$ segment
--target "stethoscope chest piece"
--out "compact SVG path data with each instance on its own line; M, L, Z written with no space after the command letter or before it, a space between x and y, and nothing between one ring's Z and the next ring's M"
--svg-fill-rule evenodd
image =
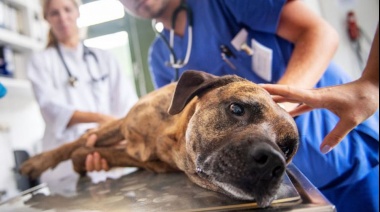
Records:
M76 87L78 81L76 77L71 76L71 78L70 76L68 81L71 87Z

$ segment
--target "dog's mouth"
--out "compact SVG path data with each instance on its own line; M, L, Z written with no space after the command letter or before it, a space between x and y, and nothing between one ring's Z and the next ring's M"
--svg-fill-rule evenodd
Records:
M221 193L223 193L233 198L245 201L255 201L259 207L265 208L269 206L275 198L278 190L281 184L279 183L275 183L268 187L266 186L260 186L260 182L257 182L256 189L251 190L247 188L242 188L235 185L236 184L217 180L213 175L205 172L200 168L197 168L196 172L199 177L213 184L219 188ZM263 184L267 185L267 182L263 182Z
M248 151L243 147L232 147L230 146L212 154L203 161L198 161L196 172L199 177L211 183L219 188L222 193L237 199L249 201L256 201L259 207L268 207L275 198L277 192L280 187L285 170L285 160L283 156L275 151L270 150L270 154L264 151L268 148L265 144L263 148L254 148ZM254 156L251 155L253 151Z

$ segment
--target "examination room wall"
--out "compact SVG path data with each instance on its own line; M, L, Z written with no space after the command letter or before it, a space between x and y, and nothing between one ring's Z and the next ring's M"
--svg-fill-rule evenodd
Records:
M320 15L335 28L339 35L340 43L337 51L333 59L333 60L345 70L354 78L358 78L363 73L353 45L355 44L350 39L347 32L347 13L352 10L356 16L358 25L364 34L359 40L361 46L363 51L363 58L365 62L368 57L371 43L364 37L368 37L372 41L379 19L379 0L304 0L312 9Z

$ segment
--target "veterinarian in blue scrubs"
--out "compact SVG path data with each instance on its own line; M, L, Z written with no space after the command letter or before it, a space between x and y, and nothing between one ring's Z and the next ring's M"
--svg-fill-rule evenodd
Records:
M151 46L149 61L155 85L158 88L176 80L178 75L189 69L202 70L217 75L235 74L257 83L271 83L288 84L304 88L319 87L341 84L351 81L347 74L337 66L329 63L335 51L337 42L333 42L336 37L330 26L303 5L302 1L270 0L217 0L186 0L186 4L189 9L180 11L177 17L173 18L173 12L180 4L181 0L165 0L145 1L121 0L130 13L143 18L156 19L164 24L165 28ZM323 139L336 125L338 118L331 112L322 109L313 111L295 118L300 134L300 144L298 152L293 161L314 185L318 187L329 200L337 206L338 211L378 211L379 173L378 174L379 125L378 112L373 116L350 132L344 140L328 154L322 154L319 148ZM175 36L171 39L169 30L172 25L172 18L176 21ZM287 105L287 110L291 109L292 105ZM296 31L302 28L306 31Z
M46 151L75 140L87 131L126 115L128 111L138 99L134 86L129 80L115 58L108 52L98 49L87 47L81 42L77 22L79 15L79 6L77 0L43 0L43 14L50 28L49 40L46 49L33 55L28 63L27 72L28 79L30 80L46 126L42 143L42 150ZM68 177L77 177L72 167L71 161L66 161L42 174L41 181L53 185ZM103 180L109 173L105 174L90 174L96 176L92 179L96 181Z

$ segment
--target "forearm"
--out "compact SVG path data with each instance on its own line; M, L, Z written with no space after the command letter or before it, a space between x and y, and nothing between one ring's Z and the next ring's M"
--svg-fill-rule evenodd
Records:
M287 3L283 10L278 29L278 35L291 42L294 43L295 47L285 73L282 78L277 82L280 84L288 84L302 88L312 88L319 80L328 66L338 46L339 40L338 34L336 32L329 24L304 5L303 1L294 0Z
M315 29L304 34L295 44L295 48L286 70L285 74L282 77L278 82L280 84L290 84L302 88L313 88L320 79L324 73L330 62L337 48L338 44L338 36L334 33L324 32L324 30L319 29Z
M378 108L379 104L379 36L378 27L375 36L373 40L371 49L369 57L365 68L361 77L357 80L352 83L355 87L357 94L357 99L363 102L367 102L365 103L373 106L370 116Z
M83 123L98 123L101 119L100 114L91 112L75 111L72 116L68 124L67 123L67 127L74 126L72 125Z
M360 80L364 80L368 82L377 88L377 92L379 88L379 29L377 26L377 28L374 39L373 40L371 49L369 57L367 63Z

